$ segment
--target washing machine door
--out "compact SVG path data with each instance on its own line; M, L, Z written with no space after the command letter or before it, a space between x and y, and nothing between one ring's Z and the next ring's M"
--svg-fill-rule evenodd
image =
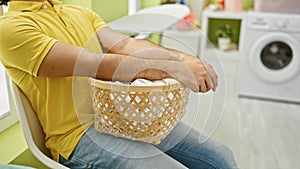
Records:
M298 49L299 45L297 41L291 36L287 34L283 33L270 33L263 36L255 42L253 46L250 51L249 60L248 60L252 71L253 71L256 76L265 81L272 83L279 83L284 82L292 78L299 72L300 58Z

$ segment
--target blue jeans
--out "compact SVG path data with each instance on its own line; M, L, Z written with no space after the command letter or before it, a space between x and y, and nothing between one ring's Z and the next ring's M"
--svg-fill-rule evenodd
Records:
M60 156L60 163L73 169L85 169L89 168L94 169L178 169L184 168L197 169L234 169L238 168L236 164L231 150L223 144L212 139L208 139L203 143L199 143L199 133L195 130L183 123L179 123L169 135L164 139L162 143L158 145L154 145L136 141L132 141L127 139L118 138L95 131L91 126L81 139L69 158L68 160L67 160Z

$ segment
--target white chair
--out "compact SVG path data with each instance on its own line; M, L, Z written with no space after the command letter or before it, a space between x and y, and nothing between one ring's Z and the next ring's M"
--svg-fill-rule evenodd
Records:
M11 88L12 98L21 124L25 138L29 148L35 157L39 160L46 166L52 169L66 169L68 168L55 161L50 157L52 157L50 152L45 146L45 135L35 112L32 107L31 104L25 95L13 81L9 80L10 90Z

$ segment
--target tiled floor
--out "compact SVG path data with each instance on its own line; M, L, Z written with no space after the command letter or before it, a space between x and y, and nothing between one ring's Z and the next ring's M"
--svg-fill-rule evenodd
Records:
M237 96L238 82L238 71L237 62L228 62L224 65L226 84L226 99L223 103L221 99L212 100L214 94L208 94L198 97L192 99L188 109L189 111L198 107L199 113L194 124L192 118L186 118L187 121L199 130L227 144L233 151L241 169L293 169L300 168L300 109L300 105L257 100L242 99ZM224 108L222 113L215 111L213 107ZM212 118L207 122L207 117Z

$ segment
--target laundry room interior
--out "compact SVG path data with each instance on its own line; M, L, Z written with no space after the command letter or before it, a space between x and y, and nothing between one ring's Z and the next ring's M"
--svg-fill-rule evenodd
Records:
M232 151L240 169L296 169L300 167L300 108L300 1L296 0L138 0L134 1L114 0L105 1L101 0L59 0L63 3L82 6L96 12L113 29L146 39L164 47L180 51L204 60L213 66L218 75L218 89L204 93L191 92L183 121L204 135L217 140L228 146ZM36 168L49 168L36 157L31 151L24 136L24 132L12 97L10 81L4 67L0 64L0 164L7 164L15 166L24 166ZM136 20L122 20L124 16L135 15L139 10L156 8L168 4L179 4L186 5L190 10L188 14L179 19L173 24L161 29L153 28L136 33ZM5 5L1 7L0 14L4 15L9 8Z

